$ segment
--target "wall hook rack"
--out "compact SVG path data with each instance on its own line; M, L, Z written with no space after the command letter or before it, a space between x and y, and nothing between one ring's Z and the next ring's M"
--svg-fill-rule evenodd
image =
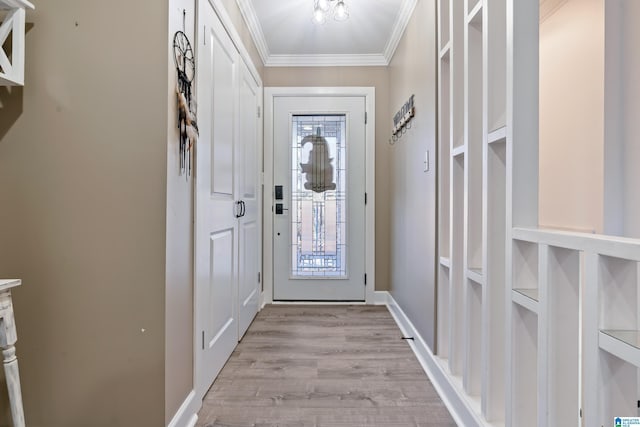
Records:
M394 145L396 141L406 133L407 129L411 129L411 121L415 115L414 99L415 95L412 94L405 104L402 107L395 115L393 120L394 124L392 132L391 145Z

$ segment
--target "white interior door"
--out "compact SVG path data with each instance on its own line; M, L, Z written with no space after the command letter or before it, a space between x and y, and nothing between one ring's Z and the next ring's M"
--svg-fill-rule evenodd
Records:
M239 272L238 297L239 309L238 315L239 323L239 337L243 336L258 311L260 300L260 296L261 234L261 217L260 213L261 199L261 185L259 181L259 173L261 169L261 133L259 127L261 123L258 112L258 108L261 102L261 90L245 64L241 61L240 65L239 88L239 128L238 149L236 165L239 175L239 194L241 205L239 224Z
M365 301L365 97L302 97L275 97L273 106L274 174L273 259L274 300Z
M236 149L238 83L237 79L238 53L208 2L200 0L198 4L199 27L204 29L204 35L198 43L198 120L200 135L196 147L195 190L195 314L196 320L195 377L197 394L202 398L232 352L238 342L237 303L238 294L237 287L238 210L234 153Z

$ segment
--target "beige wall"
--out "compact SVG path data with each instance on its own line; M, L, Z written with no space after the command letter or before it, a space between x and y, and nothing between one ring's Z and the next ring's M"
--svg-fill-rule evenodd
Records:
M11 96L2 88L2 113L16 120L2 122L0 152L0 277L22 277L24 285L13 292L19 340L17 344L27 425L33 427L158 426L164 423L165 272L167 97L167 4L151 0L98 2L61 0L36 2L37 10L28 13L28 21L34 24L27 36L26 85Z
M265 67L263 71L263 81L265 87L279 87L288 86L293 87L330 86L362 86L375 87L376 93L376 183L376 290L387 290L390 282L389 269L389 243L390 239L389 228L389 151L388 140L390 136L390 125L391 117L388 105L389 94L388 71L387 67Z
M568 228L579 230L602 232L604 220L604 165L603 161L604 115L604 0L570 0L540 25L540 131L539 220L541 226Z
M435 333L436 197L436 30L436 9L434 0L421 0L418 4L390 65L389 110L388 121L411 95L415 94L415 117L412 122L412 126L401 139L388 149L390 154L390 211L391 237L390 245L391 293L407 314L429 346L433 349ZM426 150L430 150L431 168L429 172L424 172L424 160Z

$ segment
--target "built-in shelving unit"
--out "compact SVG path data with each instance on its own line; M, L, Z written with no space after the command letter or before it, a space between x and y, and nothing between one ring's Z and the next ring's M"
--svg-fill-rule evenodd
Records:
M584 233L545 229L516 227L512 231L514 245L512 263L513 279L512 302L512 328L513 336L511 362L513 375L511 405L513 417L536 417L539 425L583 425L590 427L609 425L615 416L633 416L637 413L638 375L640 365L639 296L640 240ZM534 389L537 409L534 414L530 399L532 395L527 387ZM535 379L530 375L534 368L536 373Z
M640 240L588 233L538 228L538 71L539 0L438 0L440 57L439 168L440 220L439 224L438 331L436 359L472 419L464 425L519 426L572 426L597 427L611 424L615 416L637 416L640 393ZM606 68L605 136L609 157L604 160L614 180L607 182L617 196L622 177L615 155L621 156L621 121L633 114L636 96L619 92L634 85L635 69L618 69L638 63L639 54L621 40L637 40L640 34L629 11L640 11L637 0L605 2L607 59ZM624 210L616 204L605 206L605 216L612 215L618 227ZM622 145L629 148L635 143L629 140ZM632 60L621 61L622 52Z
M537 2L509 0L438 0L439 38L439 141L440 193L438 305L438 346L436 351L442 366L447 366L450 382L459 390L468 409L487 425L512 425L509 418L515 413L533 417L530 425L537 425L538 404L536 399L539 345L537 280L538 276L538 247L526 241L510 244L510 228L514 226L537 226L537 132L530 132L537 123L537 99L536 83L519 95L513 89L519 81L532 78L537 81L537 69L526 70L523 63L536 64L537 56L537 40L533 40L534 50L528 50L530 27L514 25L516 21L525 19L537 24ZM516 252L517 286L508 281L508 260L512 250ZM528 53L516 59L512 52L519 48ZM528 147L513 149L516 138ZM532 211L536 214L528 218L524 212ZM530 164L523 167L525 158Z
M584 356L584 370L594 374L585 377L584 385L585 395L585 409L590 408L588 427L602 425L603 421L622 414L635 414L637 397L640 391L638 376L640 365L640 351L638 347L638 341L640 325L639 281L640 277L640 240L608 237L601 245L582 245L589 248L585 254L585 273L586 281L585 310L594 314L585 318Z

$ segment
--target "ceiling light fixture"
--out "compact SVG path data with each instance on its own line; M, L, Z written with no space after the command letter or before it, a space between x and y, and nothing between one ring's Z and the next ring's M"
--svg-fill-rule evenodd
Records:
M323 24L326 22L327 16L331 16L337 21L343 21L347 20L349 16L349 12L344 0L314 0L313 21L317 24Z

